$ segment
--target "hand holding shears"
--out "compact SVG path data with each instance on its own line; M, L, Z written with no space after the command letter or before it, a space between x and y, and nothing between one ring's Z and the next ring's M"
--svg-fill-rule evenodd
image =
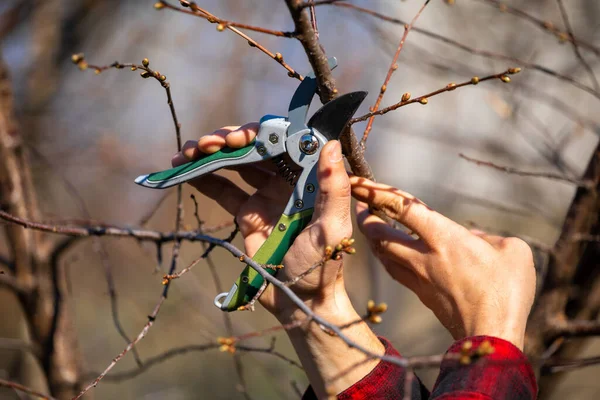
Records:
M224 167L240 167L269 160L273 162L279 173L280 183L260 189L254 196L263 196L266 201L270 197L281 198L286 192L291 194L270 234L252 258L262 264L280 264L296 238L311 221L314 211L321 206L317 200L320 182L328 177L318 176L322 166L327 169L327 162L320 162L319 157L328 141L337 139L365 96L366 92L355 92L341 96L325 105L312 116L308 123L305 122L309 106L316 91L316 79L309 73L299 86L291 100L287 118L266 115L261 119L256 136L249 144L241 148L225 147L215 153L203 155L193 161L168 170L138 177L135 183L152 188L166 188L192 180ZM251 268L247 266L229 292L218 295L214 304L225 311L234 311L250 302L265 289L266 285L262 277ZM328 243L314 243L312 247L338 243L343 237ZM258 206L257 198L250 199L247 204L251 206ZM335 168L343 168L340 152ZM339 144L332 144L328 150L339 149ZM281 189L282 182L290 186L287 191ZM265 223L261 236L270 224ZM254 176L255 186L261 186ZM329 62L335 67L335 58ZM271 184L274 179L268 178ZM270 269L273 274L277 271Z

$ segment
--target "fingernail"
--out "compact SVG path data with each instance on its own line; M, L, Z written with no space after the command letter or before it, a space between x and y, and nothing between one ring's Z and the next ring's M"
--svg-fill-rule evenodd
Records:
M335 143L331 146L332 148L330 151L329 158L330 162L335 163L342 161L343 157L342 155L341 146L339 141L332 141Z

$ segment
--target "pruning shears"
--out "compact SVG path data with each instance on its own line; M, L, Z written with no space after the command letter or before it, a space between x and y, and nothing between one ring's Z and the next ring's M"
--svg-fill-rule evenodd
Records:
M368 93L362 91L345 94L325 104L306 122L307 112L318 87L315 76L312 71L302 80L291 99L287 118L267 114L261 118L259 130L255 139L245 147L236 149L226 147L215 153L206 155L195 161L167 170L140 176L134 181L138 184L150 188L163 189L186 182L202 175L210 173L222 168L259 162L270 159L274 161L280 174L294 189L281 216L275 225L273 231L252 259L258 263L266 265L279 265L295 239L311 220L318 188L316 165L321 150L328 141L337 139ZM216 296L214 304L223 311L234 311L243 308L261 294L268 283L252 268L247 266L229 291ZM329 64L332 69L337 66L336 58L329 58ZM271 274L275 276L277 269L266 269Z

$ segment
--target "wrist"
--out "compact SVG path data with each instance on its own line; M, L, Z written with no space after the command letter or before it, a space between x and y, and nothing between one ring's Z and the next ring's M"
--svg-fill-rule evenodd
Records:
M352 386L373 370L380 361L376 359L371 359L359 350L352 348L338 336L332 334L319 324L313 321L306 323L307 315L298 308L276 316L283 325L298 323L298 326L286 330L289 338L294 347L307 374L312 387L319 398L324 398L333 393L340 393ZM315 315L336 326L342 328L343 333L350 341L359 345L374 354L383 355L385 351L385 347L352 306L348 297L339 296L333 301L312 301L305 303Z
M523 350L524 346L525 327L526 323L519 320L514 320L507 318L501 318L497 315L492 314L492 318L488 319L481 319L470 329L466 332L467 336L489 336L502 339L511 343L521 350Z
M315 314L333 324L340 326L360 319L359 315L353 307L348 296L345 294L329 297L315 297L303 301L303 304ZM282 325L291 324L305 320L309 317L297 304L288 299L289 303L277 310L274 315Z

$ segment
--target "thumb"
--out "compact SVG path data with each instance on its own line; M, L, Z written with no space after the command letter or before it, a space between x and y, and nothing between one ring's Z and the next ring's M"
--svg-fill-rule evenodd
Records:
M348 238L352 235L350 182L344 165L341 148L339 141L329 141L321 151L317 167L317 177L319 185L319 189L316 200L313 217L314 224L320 225L322 236L321 240L326 244L335 245L344 238Z

